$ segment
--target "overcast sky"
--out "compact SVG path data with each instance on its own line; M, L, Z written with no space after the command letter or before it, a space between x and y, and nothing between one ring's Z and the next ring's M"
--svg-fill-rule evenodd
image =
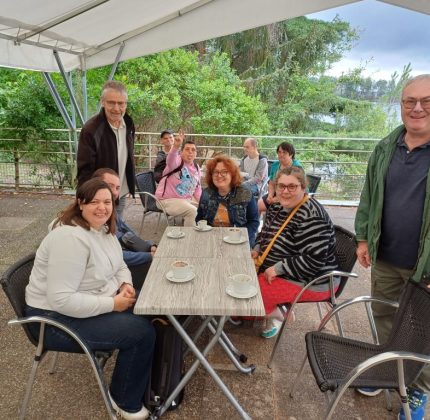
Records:
M361 2L310 15L307 17L330 21L337 15L359 31L360 37L355 47L347 53L341 62L335 64L329 74L338 75L367 62L365 76L370 76L375 79L390 79L390 75L395 71L401 73L404 65L410 62L413 70L412 75L423 73L430 73L430 16L372 0Z

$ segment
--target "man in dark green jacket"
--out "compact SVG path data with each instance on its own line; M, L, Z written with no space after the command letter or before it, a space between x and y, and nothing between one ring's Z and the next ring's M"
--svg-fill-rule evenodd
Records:
M430 74L418 76L407 82L402 92L401 107L402 125L378 143L369 160L365 182L356 216L355 226L358 243L357 254L359 263L366 268L371 266L371 296L398 301L403 285L410 279L418 282L424 277L430 277L430 92ZM386 341L391 329L395 310L382 305L373 304L372 308L374 314L380 342ZM414 385L422 391L430 392L430 369L425 369ZM419 403L412 407L419 416L411 418L423 418L424 408L427 398L426 394L419 392ZM364 390L366 395L376 395L377 390ZM403 419L404 415L402 411L399 418Z

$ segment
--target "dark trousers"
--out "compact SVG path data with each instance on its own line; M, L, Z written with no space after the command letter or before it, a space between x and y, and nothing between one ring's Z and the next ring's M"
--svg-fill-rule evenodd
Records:
M61 322L77 333L80 337L93 351L98 350L105 351L119 349L110 387L110 394L119 407L129 412L139 411L142 407L142 402L149 378L155 340L155 332L151 323L147 318L134 314L130 311L122 312L112 312L88 318L74 318L52 311L35 308L27 307L26 316L42 315ZM61 351L72 352L79 352L80 347L69 335L54 327L47 327L45 333L45 348ZM38 336L39 330L39 324L29 324L33 335Z

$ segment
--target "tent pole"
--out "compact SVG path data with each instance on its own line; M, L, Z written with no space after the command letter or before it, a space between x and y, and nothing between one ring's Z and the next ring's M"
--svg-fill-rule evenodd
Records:
M87 85L86 70L83 70L81 73L82 92L83 102L83 111L84 115L83 115L86 122L88 119L88 104L87 89Z
M68 128L73 131L76 127L73 125L72 121L69 116L61 98L59 95L55 85L52 79L50 74L47 72L43 72L44 79L47 84L51 94L56 104L58 109L64 120Z
M76 112L80 120L82 125L83 125L85 121L84 120L81 112L76 101L73 91L70 85L65 71L60 58L59 55L58 51L54 50L53 52L59 68L60 72L62 76L70 97L71 101Z

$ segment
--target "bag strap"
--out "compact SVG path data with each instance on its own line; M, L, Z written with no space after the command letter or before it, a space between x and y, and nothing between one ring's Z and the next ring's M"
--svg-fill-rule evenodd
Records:
M254 260L254 261L257 271L264 261L270 251L276 240L298 210L305 202L309 200L308 194L307 196L306 194L303 198L291 212L285 221L269 243L262 255L261 255Z

